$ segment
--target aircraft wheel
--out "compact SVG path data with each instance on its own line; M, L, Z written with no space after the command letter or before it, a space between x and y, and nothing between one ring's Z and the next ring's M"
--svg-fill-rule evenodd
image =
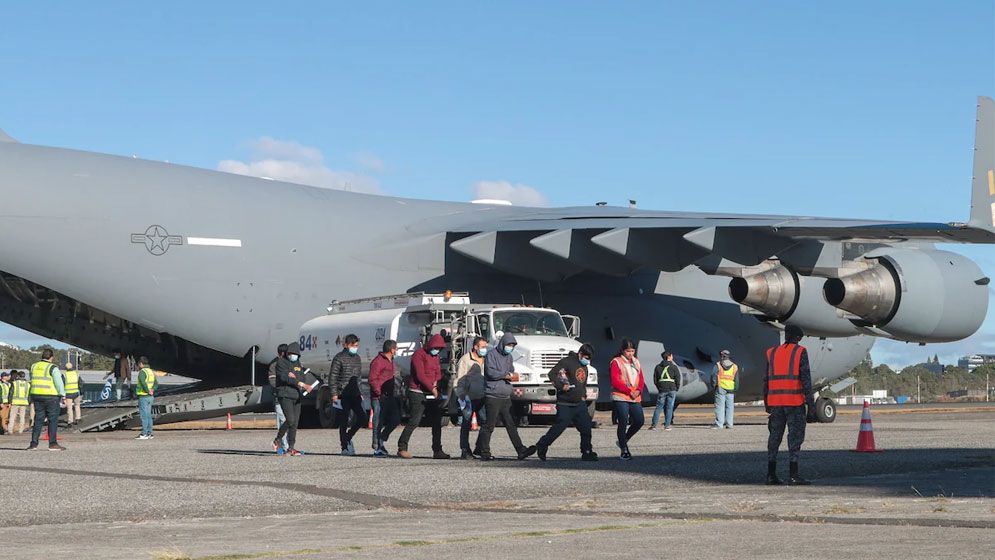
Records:
M831 423L835 421L837 415L836 404L832 399L823 397L816 400L815 413L817 420L821 423Z

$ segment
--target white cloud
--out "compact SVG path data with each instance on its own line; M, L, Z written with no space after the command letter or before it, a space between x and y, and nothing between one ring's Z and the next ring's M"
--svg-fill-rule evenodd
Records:
M352 159L361 167L375 173L382 173L386 168L386 163L373 153L364 151L353 154Z
M325 165L323 153L317 148L306 146L296 142L279 140L268 137L262 137L251 144L252 156L248 162L236 160L223 160L217 165L219 171L327 188L374 194L380 194L382 190L377 180L373 177L360 173L344 170L334 170Z
M524 184L513 184L508 181L480 181L474 185L474 199L487 199L506 200L515 205L526 206L546 206L548 202L546 196L534 188Z

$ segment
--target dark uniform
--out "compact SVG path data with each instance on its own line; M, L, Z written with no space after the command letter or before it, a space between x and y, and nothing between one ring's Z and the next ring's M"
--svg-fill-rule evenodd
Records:
M803 484L808 483L798 476L798 460L801 447L804 442L808 407L814 407L810 370L807 350L802 346L794 342L788 342L767 350L767 374L764 379L763 392L765 405L769 414L768 423L769 434L768 445L768 484L781 484L776 475L776 463L778 451L786 427L788 431L788 441L790 476L790 482L794 484ZM789 340L800 340L800 334L795 338L789 336Z
M303 381L303 369L298 361L293 362L285 356L278 358L276 365L276 396L285 416L285 421L281 425L274 443L279 449L282 444L282 439L286 435L288 451L292 456L300 453L295 448L297 427L301 410L302 393L297 383ZM299 344L295 342L288 346L287 356L291 355L300 355L300 349Z
M593 453L592 440L592 420L586 403L588 370L587 366L582 365L577 352L571 352L551 369L548 375L557 392L557 410L554 424L536 444L539 458L545 462L547 450L566 428L573 424L580 434L580 448L583 460L597 460L597 455Z

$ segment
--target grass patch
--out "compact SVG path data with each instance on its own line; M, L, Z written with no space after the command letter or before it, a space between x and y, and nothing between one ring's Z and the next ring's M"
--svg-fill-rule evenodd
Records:
M394 544L397 546L406 547L423 546L427 546L437 544L431 541L419 540L407 540L403 541L396 541Z

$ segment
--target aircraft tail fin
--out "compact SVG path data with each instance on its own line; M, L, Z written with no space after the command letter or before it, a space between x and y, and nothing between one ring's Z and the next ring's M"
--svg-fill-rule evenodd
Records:
M0 130L0 142L4 142L17 143L17 140L16 140L8 135L1 129Z
M972 187L971 210L968 225L988 230L995 230L995 102L991 97L978 97L975 145Z

